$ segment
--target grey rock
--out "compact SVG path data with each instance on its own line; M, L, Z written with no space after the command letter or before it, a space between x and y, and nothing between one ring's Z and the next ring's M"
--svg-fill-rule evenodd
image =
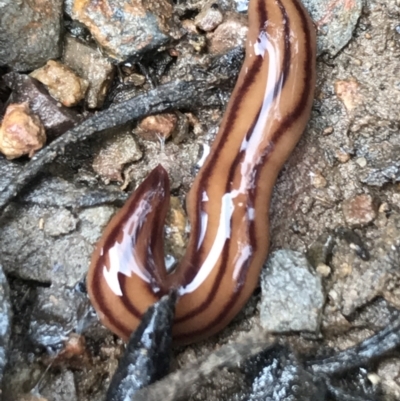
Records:
M25 205L21 206L11 205L0 220L2 231L0 238L0 260L7 272L23 279L32 280L44 283L59 282L72 288L83 276L87 270L94 243L98 240L102 230L113 212L114 208L102 206L86 210L81 212L82 226L79 220L63 208L33 205ZM43 220L45 229L40 228ZM62 224L56 222L61 219Z
M318 332L320 324L322 310L324 303L324 295L321 280L313 271L309 263L304 255L300 253L287 250L281 250L273 253L270 257L265 268L262 273L261 280L262 297L259 308L260 312L261 325L268 331L277 332L303 331Z
M400 292L395 288L400 279L400 273L398 268L400 257L400 215L394 212L390 217L381 222L379 229L375 228L370 230L368 239L373 242L374 246L371 250L370 260L366 261L357 256L349 247L339 243L333 256L332 261L332 266L339 276L339 277L330 290L330 297L332 301L332 307L339 309L343 315L348 316L355 312L359 308L377 297L381 296L398 308L400 307ZM344 265L349 272L349 274L340 275Z
M53 401L78 401L77 391L76 389L74 375L71 371L65 370L58 375L46 381L46 385L44 387L41 391L41 395L46 399Z
M86 209L79 213L80 225L80 232L83 237L89 242L94 244L100 237L106 225L109 221L112 216L116 211L116 208L109 206L98 206L100 207L90 208Z
M40 228L41 221L49 215L56 215L57 209L49 207L29 206L20 206L12 205L1 218L2 232L0 239L0 260L4 267L5 271L21 278L46 283L62 277L68 285L72 286L80 279L86 270L92 249L92 245L88 242L77 232L60 237L52 237Z
M45 218L44 223L44 229L47 234L51 236L55 237L72 232L76 228L77 220L70 211L64 208L59 208L56 212L49 216Z
M62 27L61 22L63 0L50 0L44 2L40 0L25 1L23 0L0 0L0 65L7 65L17 71L27 71L35 69L42 66L50 59L55 59L60 56Z
M70 333L73 331L81 332L90 321L92 317L88 299L86 295L74 289L69 289L61 285L56 284L48 288L40 288L38 291L38 298L32 313L29 328L29 338L34 344L42 346L48 349L60 349Z
M9 289L7 279L4 273L2 266L0 264L0 384L3 377L3 373L7 360L9 348L9 343L11 331L11 325L12 313L9 296Z
M303 4L309 12L316 25L321 33L318 35L317 44L317 50L318 54L325 52L329 53L331 56L335 56L339 51L349 43L352 38L353 34L362 11L363 0L355 0L350 5L346 5L344 1L334 3L325 0L303 0Z
M49 282L51 279L51 267L48 263L47 253L51 246L52 241L45 237L44 231L39 229L39 221L48 210L44 211L37 207L29 207L22 210L13 204L1 218L0 222L2 230L2 234L0 237L0 261L8 274L13 274L21 278L33 280L41 282ZM18 220L14 216L19 216Z

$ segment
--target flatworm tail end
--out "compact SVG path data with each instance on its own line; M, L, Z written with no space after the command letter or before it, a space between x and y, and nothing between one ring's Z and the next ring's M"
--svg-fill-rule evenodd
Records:
M91 301L99 316L102 323L125 340L129 338L133 328L138 325L143 314L149 306L162 297L170 289L164 287L166 274L163 247L163 225L168 208L170 195L168 174L160 164L149 175L134 192L120 211L111 219L94 251L87 279L87 287Z

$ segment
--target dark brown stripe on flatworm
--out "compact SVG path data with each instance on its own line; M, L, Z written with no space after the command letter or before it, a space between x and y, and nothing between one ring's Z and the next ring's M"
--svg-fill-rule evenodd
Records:
M274 100L281 90L280 85L284 87L288 77L290 69L291 61L291 55L290 32L290 20L286 10L281 1L282 0L278 0L278 6L282 14L283 25L284 29L284 56L282 65L283 65L281 77L276 84L274 94Z
M295 109L288 115L287 115L277 131L275 133L273 137L273 142L276 143L279 139L288 129L302 114L304 110L307 105L308 92L307 88L311 88L312 76L312 68L309 67L312 65L312 56L313 52L311 46L311 36L309 27L307 23L307 19L300 5L296 2L293 2L301 19L302 25L303 30L305 34L305 42L308 47L304 49L306 55L303 66L304 72L304 84L303 82L304 90L302 91L302 95Z
M213 327L220 323L224 318L229 310L234 306L243 287L232 294L228 302L224 308L220 312L215 319L206 326L201 329L197 330L187 333L179 335L173 338L177 341L185 341L193 337L201 336L206 333L213 329ZM248 265L250 265L250 257L248 260Z

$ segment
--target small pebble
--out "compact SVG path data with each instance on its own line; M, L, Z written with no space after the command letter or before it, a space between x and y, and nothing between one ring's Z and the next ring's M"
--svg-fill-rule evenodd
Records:
M191 34L199 34L195 22L192 20L187 19L182 21L182 28L187 32Z
M366 225L370 223L376 218L377 212L377 208L373 199L370 195L366 194L362 194L346 200L342 204L342 210L346 221L348 225L355 227L356 226L362 226Z
M359 157L361 158L356 159L356 163L361 167L363 168L366 167L367 163L367 160L363 157Z
M30 76L43 83L46 87L51 95L62 104L67 107L72 107L79 103L85 96L86 91L88 87L88 82L81 78L65 65L57 61L49 60L43 67L32 72Z
M327 184L327 182L326 180L321 173L317 172L317 173L310 173L312 185L316 188L325 188Z
M200 12L195 19L195 25L200 29L207 32L213 31L218 25L220 25L223 19L223 15L219 8L218 4L215 2L213 2Z
M0 152L4 154L7 159L12 159L27 155L32 158L34 153L43 147L46 141L46 135L45 130L39 118L32 113L27 103L20 104L11 104L7 107L0 129Z
M340 163L344 163L348 162L351 158L351 155L348 153L342 151L338 151L337 153L336 151L336 156L338 160Z
M143 75L135 73L131 73L126 77L124 79L124 83L127 84L132 84L135 86L142 86L146 82L146 78Z
M144 139L157 142L161 140L165 140L169 138L175 130L177 125L177 118L176 114L170 113L161 114L145 117L138 125L137 133Z
M351 79L346 81L335 81L335 91L337 96L343 103L349 113L356 108L361 101L361 96L359 92L359 83L355 79Z
M342 278L348 277L352 272L352 267L350 264L346 263L342 263L339 267L339 268L337 272L339 277Z
M210 52L213 54L225 54L230 50L234 48L239 46L244 47L245 42L247 36L248 28L246 24L240 20L233 19L229 19L218 26L216 30L208 35Z
M44 229L47 234L53 237L55 237L69 233L75 230L77 224L77 220L69 210L65 208L58 208L56 213L46 218L44 222Z
M390 207L388 203L387 202L383 202L380 206L378 210L379 213L386 213L390 211Z
M329 276L331 272L331 268L327 265L323 263L319 263L316 269L317 273L321 275L323 277L327 277Z

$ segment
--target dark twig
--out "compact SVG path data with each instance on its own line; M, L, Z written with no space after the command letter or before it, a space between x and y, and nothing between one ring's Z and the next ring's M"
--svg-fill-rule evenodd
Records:
M178 401L190 395L193 390L193 385L215 373L216 370L225 367L236 367L250 357L272 346L275 342L263 332L253 333L247 336L238 343L225 345L216 351L212 353L200 362L196 363L189 367L171 374L160 381L153 384L137 392L130 401Z
M315 374L328 374L330 375L339 373L366 365L372 361L386 354L400 345L400 318L397 318L383 330L352 348L343 351L334 356L318 361L312 361L307 364Z
M100 112L64 134L34 156L19 174L13 176L0 194L0 212L15 197L19 194L24 187L46 166L63 153L66 146L85 140L97 132L121 125L139 118L173 109L184 108L192 109L200 104L207 104L208 97L207 92L211 87L204 81L176 81L160 86L155 89L116 105L112 106L108 109Z
M364 394L362 395L350 394L339 387L333 385L330 379L326 377L324 377L324 383L330 395L334 400L339 401L375 401L379 400L377 398L372 396L368 396Z
M120 360L118 367L111 381L106 397L106 401L122 401L131 399L134 394L140 389L164 377L168 372L170 367L172 334L172 329L177 295L174 291L173 293L166 295L159 301L150 307L144 315L139 326L131 336L123 356Z

